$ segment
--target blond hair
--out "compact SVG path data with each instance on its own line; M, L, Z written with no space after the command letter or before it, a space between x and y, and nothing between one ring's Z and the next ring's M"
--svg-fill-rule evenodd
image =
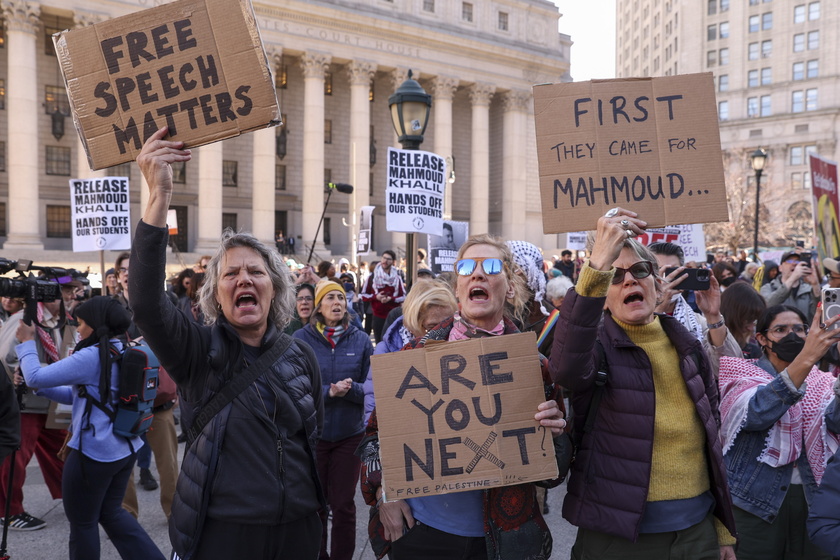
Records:
M415 283L406 297L402 306L403 312L403 324L412 334L424 331L422 317L431 307L446 307L452 315L457 309L457 302L450 286L436 280L423 280Z

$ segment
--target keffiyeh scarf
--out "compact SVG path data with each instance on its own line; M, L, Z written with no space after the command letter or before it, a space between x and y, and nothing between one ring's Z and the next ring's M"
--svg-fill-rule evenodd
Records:
M392 265L387 273L386 273L380 264L377 264L374 270L373 287L375 293L379 293L384 287L389 286L396 290L400 282L400 278L396 268Z
M513 259L526 276L527 284L530 289L534 294L534 299L539 303L541 312L545 316L549 315L542 302L545 295L546 279L543 270L543 258L539 249L534 245L528 242L522 241L506 241L507 244L513 254Z

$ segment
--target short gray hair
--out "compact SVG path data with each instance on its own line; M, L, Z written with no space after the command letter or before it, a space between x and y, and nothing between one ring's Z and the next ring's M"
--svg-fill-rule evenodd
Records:
M264 261L275 292L268 318L279 330L284 330L292 318L295 308L295 293L289 270L276 250L264 244L251 234L240 232L235 232L228 227L223 231L219 248L211 258L206 268L205 281L199 292L199 303L207 324L214 324L222 313L216 296L221 268L221 260L228 250L237 247L243 247L251 249L258 253Z
M559 276L551 279L546 283L546 297L553 302L554 300L565 296L569 289L573 287L573 281L563 274Z

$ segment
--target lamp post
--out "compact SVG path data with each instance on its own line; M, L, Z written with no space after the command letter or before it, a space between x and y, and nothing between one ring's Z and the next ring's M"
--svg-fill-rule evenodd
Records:
M406 150L417 150L424 139L424 134L429 118L432 101L432 96L426 93L420 84L412 78L412 71L408 70L408 77L389 98L388 102L391 113L392 122L402 148ZM415 233L406 233L406 279L409 288L414 284L416 272L417 243Z
M760 181L766 163L767 153L764 149L758 148L751 156L751 166L755 173L756 183L756 198L755 211L754 234L754 262L758 263L758 235L759 227L760 205Z

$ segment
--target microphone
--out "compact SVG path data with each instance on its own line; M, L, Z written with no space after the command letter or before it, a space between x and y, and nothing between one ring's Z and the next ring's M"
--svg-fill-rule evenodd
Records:
M354 189L352 185L344 183L328 183L328 187L336 190L342 193L347 194L352 194Z

